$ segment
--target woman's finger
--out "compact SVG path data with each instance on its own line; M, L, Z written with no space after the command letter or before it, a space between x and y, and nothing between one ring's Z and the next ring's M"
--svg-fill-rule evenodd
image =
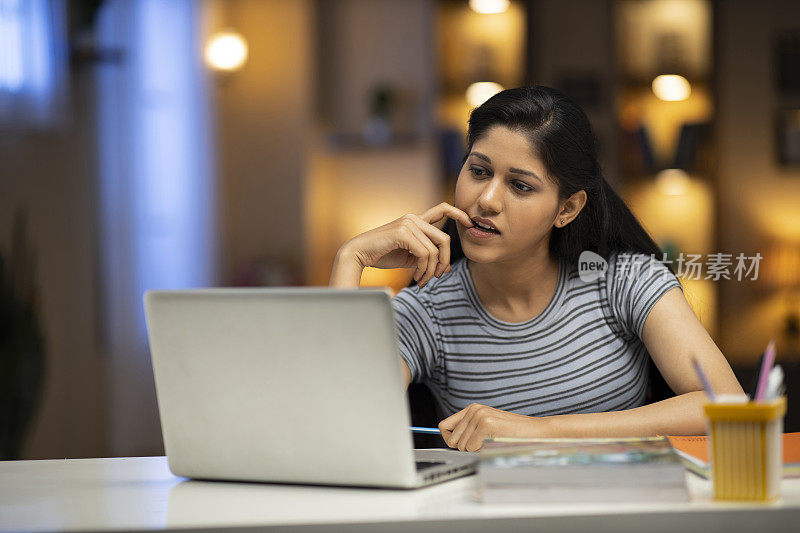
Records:
M440 431L445 437L445 433L450 434L456 426L461 419L467 414L467 407L442 420L438 425Z
M418 281L418 286L423 287L432 278L433 278L439 263L439 249L431 240L419 226L416 222L412 220L411 223L414 227L415 234L419 240L423 243L428 252L427 258L427 262L424 267L424 271L422 276Z
M443 273L449 265L450 259L450 236L434 226L424 221L422 218L415 215L411 215L412 220L417 224L423 232L433 243L438 249L439 255L438 262L433 275L437 277Z
M479 437L482 443L482 437L476 433L480 422L480 417L475 414L471 417L469 422L465 429L460 436L457 446L460 451L475 451L469 449L475 440L476 441Z
M473 403L466 408L467 413L461 420L453 432L453 436L450 441L454 443L453 447L457 447L462 451L464 451L466 444L473 434L479 418L478 413L483 407L482 405Z
M464 417L463 416L453 430L451 435L448 441L448 445L454 448L458 448L465 432L469 426L474 414L474 410L468 410Z
M407 232L413 235L422 245L426 253L419 255L415 254L420 259L415 276L419 286L423 286L433 275L436 269L438 262L439 250L425 234L416 222L412 219L413 215L403 219L403 226ZM417 277L418 272L422 272L421 276Z
M425 212L421 217L425 221L435 226L439 229L443 228L447 218L453 218L467 227L472 227L473 225L467 213L457 208L450 204L444 202Z
M427 269L429 260L430 250L423 241L428 239L421 235L415 224L404 224L400 229L398 233L402 239L397 244L398 248L407 249L417 260L417 266L414 273L414 279L417 280L421 279Z

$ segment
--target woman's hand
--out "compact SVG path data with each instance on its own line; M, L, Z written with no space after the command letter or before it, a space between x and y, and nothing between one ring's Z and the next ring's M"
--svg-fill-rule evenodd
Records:
M546 437L544 419L517 414L474 403L466 408L441 421L438 426L445 442L452 448L457 448L461 451L477 451L482 447L484 438L505 437Z
M474 226L466 212L446 203L441 203L421 215L407 214L389 223L356 236L343 244L356 257L360 267L364 268L369 266L383 269L416 267L414 277L420 287L424 286L430 279L450 270L450 237L442 229L448 218L452 218L467 227Z

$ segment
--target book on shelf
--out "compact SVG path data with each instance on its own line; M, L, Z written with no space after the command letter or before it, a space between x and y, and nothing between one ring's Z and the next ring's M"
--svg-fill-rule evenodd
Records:
M669 436L668 439L678 455L684 462L687 469L701 477L708 479L710 475L709 442L707 436ZM800 477L800 432L783 433L783 477Z
M480 452L477 479L477 498L484 502L532 502L541 503L576 502L689 501L684 465L665 436L642 438L538 439L503 438L486 439Z

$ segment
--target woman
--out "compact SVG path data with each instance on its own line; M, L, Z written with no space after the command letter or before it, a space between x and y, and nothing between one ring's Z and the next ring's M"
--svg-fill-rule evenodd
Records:
M593 437L704 434L705 426L702 404L707 400L691 363L694 356L705 371L716 393L744 393L725 358L689 307L676 276L660 260L663 254L604 178L597 160L594 135L583 111L561 92L538 85L502 91L471 112L469 120L468 146L455 190L455 206L444 203L419 216L410 214L348 240L337 253L330 286L357 287L364 267L415 269L416 286L403 289L393 299L405 383L425 381L448 416L438 425L448 446L472 452L480 448L485 437ZM644 406L650 359L677 396Z

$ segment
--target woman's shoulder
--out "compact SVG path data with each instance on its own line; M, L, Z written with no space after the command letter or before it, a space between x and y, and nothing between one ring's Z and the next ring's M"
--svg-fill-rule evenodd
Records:
M639 302L654 302L666 291L676 287L683 291L683 286L671 268L670 264L666 258L650 254L635 252L620 252L613 255L610 259L608 272L605 277L605 289L610 300L617 302L627 302L626 305L637 306Z

